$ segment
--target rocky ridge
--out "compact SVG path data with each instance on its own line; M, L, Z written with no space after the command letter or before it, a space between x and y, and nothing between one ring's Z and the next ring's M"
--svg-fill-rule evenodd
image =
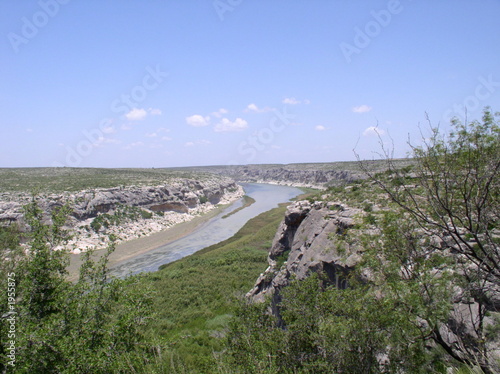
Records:
M240 165L197 167L187 168L186 170L224 175L240 182L248 182L290 185L298 187L309 187L319 189L324 189L329 186L342 185L358 180L366 179L367 175L362 169L358 162L335 162L331 163L313 163L291 164L276 164L260 165L256 164L246 165ZM375 173L387 170L387 163L383 160L362 161L364 167ZM412 160L408 159L400 159L391 161L402 167L412 164Z
M201 181L190 179L179 179L168 184L155 186L135 186L91 189L74 193L48 194L38 196L37 200L44 213L45 222L50 223L50 215L53 210L68 204L72 211L66 228L70 230L73 237L67 245L75 254L84 249L104 247L107 242L106 236L113 233L121 242L159 231L214 209L217 204L227 204L244 195L243 189L230 178L219 177L213 179ZM23 206L30 202L31 197L21 193L3 193L0 205L0 225L16 223L23 229L27 229L23 216ZM91 225L98 217L105 218L118 219L118 215L125 216L119 225Z

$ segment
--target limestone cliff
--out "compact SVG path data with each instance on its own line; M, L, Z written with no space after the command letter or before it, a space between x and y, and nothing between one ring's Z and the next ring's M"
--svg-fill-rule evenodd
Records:
M262 165L258 164L200 167L187 168L187 170L199 172L208 172L227 176L235 180L242 182L252 182L291 185L299 187L310 187L322 189L329 186L343 184L351 182L355 180L365 179L367 176L360 166L359 162L334 162L332 163L312 163L290 164L272 164ZM382 160L374 160L372 161L365 161L363 166L367 168L372 172L384 172L387 168L387 163ZM401 159L399 160L392 160L400 167L405 167L413 162L407 159Z
M360 228L356 223L366 213L362 210L349 207L343 203L318 201L311 203L307 201L299 201L289 206L274 238L268 257L269 267L260 275L251 291L247 293L247 298L255 302L270 301L270 313L277 317L278 325L282 325L280 306L282 289L290 284L293 279L301 280L314 273L323 273L325 286L333 285L340 289L348 287L347 275L359 264L363 254L363 249L358 242L345 239L347 231L362 230L359 232L378 231L370 228ZM449 348L452 353L459 357L464 353L460 345L465 341L477 339L479 321L483 321L484 326L495 326L495 320L490 316L484 316L485 311L497 315L500 308L500 288L492 282L483 282L483 289L488 291L482 295L482 305L470 298L470 290L460 282L449 286L453 288L452 301L448 321L441 323L435 331L443 345ZM490 339L487 343L487 349L494 361L500 359L500 343ZM436 237L436 244L444 250L453 248L453 244L446 243L446 236L443 241ZM362 276L367 282L371 277L370 272L361 272ZM435 268L435 274L440 274L440 268ZM453 252L445 252L451 256ZM421 320L424 325L428 322Z
M268 258L269 266L264 273L260 275L254 287L246 296L256 301L263 301L267 296L271 297L273 309L281 301L280 290L289 284L292 278L303 279L314 272L324 272L328 278L328 282L340 288L346 288L346 275L358 262L360 258L357 248L341 240L342 235L349 229L354 226L354 216L362 212L357 209L350 208L341 203L327 202L316 202L312 204L307 201L299 201L289 206L284 218L277 231Z
M154 186L131 186L85 190L74 193L48 194L38 196L37 200L44 213L45 222L50 223L50 215L53 210L67 204L72 210L66 228L70 230L73 237L69 242L69 248L76 253L87 248L104 246L107 242L106 235L115 234L119 241L128 240L162 230L175 224L189 220L196 215L207 212L220 203L230 203L244 194L243 189L228 177L216 177L202 180L178 179L167 184ZM3 194L0 204L0 225L16 223L23 229L28 229L23 218L23 206L31 200L30 194Z

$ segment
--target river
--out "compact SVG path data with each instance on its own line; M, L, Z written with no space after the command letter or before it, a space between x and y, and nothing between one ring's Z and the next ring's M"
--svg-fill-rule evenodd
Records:
M231 237L250 219L264 212L277 207L279 203L287 202L302 193L301 189L293 187L255 183L244 183L242 185L247 195L255 199L255 203L225 218L223 216L237 209L243 205L243 198L237 201L213 218L203 224L190 234L180 239L119 263L111 268L111 275L118 277L123 277L144 272L156 271L160 266L177 260L192 254L208 246L218 243Z

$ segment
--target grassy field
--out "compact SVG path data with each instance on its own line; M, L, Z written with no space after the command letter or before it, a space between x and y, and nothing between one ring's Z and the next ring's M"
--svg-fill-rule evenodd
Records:
M267 267L267 255L278 226L284 216L285 204L279 207L264 213L248 221L242 229L230 239L209 247L181 260L165 265L157 272L145 275L138 286L144 289L153 288L153 293L155 317L149 322L146 333L158 342L158 362L152 364L151 372L193 372L202 368L204 373L216 372L213 354L223 348L219 338L223 336L233 310L243 295L250 290L257 278Z
M201 180L214 177L202 172L198 172L168 169L125 169L91 168L0 168L0 192L30 192L35 191L39 192L56 193L66 191L79 191L84 189L103 188L109 188L122 186L139 185L157 185L162 184L177 178L187 178Z

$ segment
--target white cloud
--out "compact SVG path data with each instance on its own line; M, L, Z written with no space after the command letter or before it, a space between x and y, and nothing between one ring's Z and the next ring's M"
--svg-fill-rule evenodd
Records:
M244 119L238 118L234 121L233 122L226 118L224 118L215 126L214 130L217 132L224 132L241 131L247 128L248 127L248 123Z
M301 102L293 97L291 98L286 98L282 100L282 102L283 104L296 105L300 104Z
M107 126L103 128L102 129L103 133L107 134L111 134L116 132L116 128L113 126Z
M200 140L187 142L185 144L186 147L189 147L197 145L207 145L212 143L208 140L205 140L204 139Z
M163 112L159 109L149 108L148 110L151 115L161 115L162 113Z
M156 132L152 132L154 133L145 133L147 134L144 136L148 137L152 137L150 138L156 137L158 136Z
M308 105L312 102L308 99L306 99L302 102L304 102L304 104Z
M194 127L200 127L207 126L209 125L210 117L208 116L204 117L200 115L193 115L186 118L187 125L188 124Z
M374 126L369 126L371 127L366 128L363 133L363 136L381 136L385 134L385 131Z
M228 113L228 110L224 109L225 108L221 108L217 111L212 113L213 116L217 118L221 118L223 115Z
M31 128L26 128L26 130L25 131L29 133L32 133L33 131L33 129Z
M121 141L116 139L103 137L104 136L100 136L92 145L95 147L101 147L105 144L120 144L121 142Z
M367 105L360 105L362 106L353 107L352 110L355 113L364 113L368 112L372 110L372 107L371 107Z
M248 105L247 108L248 111L258 111L258 108L256 104L252 103Z
M125 115L128 120L133 121L143 120L147 115L147 111L143 109L133 108L130 112Z
M144 143L140 141L138 142L131 143L124 147L124 149L128 150L133 148L138 147L144 146Z
M326 127L321 125L317 125L316 127L315 125L315 130L319 131L323 131L327 129Z
M121 130L128 131L126 130L131 130L132 128L133 127L129 124L124 124L121 126Z
M173 139L171 137L163 136L161 139L161 140L166 141L170 141Z
M247 106L247 108L243 111L247 112L251 112L262 113L269 112L273 110L274 109L269 107L259 108L256 104L252 103Z

